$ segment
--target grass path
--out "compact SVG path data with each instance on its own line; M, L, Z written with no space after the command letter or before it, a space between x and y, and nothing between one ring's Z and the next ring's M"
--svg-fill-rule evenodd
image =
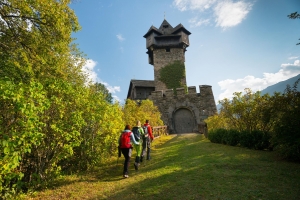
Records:
M117 164L115 157L108 165L87 174L76 176L66 176L54 183L52 188L37 192L26 198L27 199L111 199L131 200L138 199L176 200L189 199L223 199L242 200L246 199L277 200L296 200L300 199L300 164L282 161L277 158L273 152L252 150L211 143L200 134L183 134L181 135L173 135L161 137L153 142L152 155L152 160L143 162L138 172L134 170L132 157L130 177L125 180L122 176L122 166L124 159L122 156ZM135 157L135 151L132 156Z

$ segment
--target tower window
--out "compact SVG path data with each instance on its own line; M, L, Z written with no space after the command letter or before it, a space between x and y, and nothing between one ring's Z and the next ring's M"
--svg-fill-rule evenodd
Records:
M170 48L166 48L166 52L170 52Z
M168 25L163 25L163 28L168 28Z

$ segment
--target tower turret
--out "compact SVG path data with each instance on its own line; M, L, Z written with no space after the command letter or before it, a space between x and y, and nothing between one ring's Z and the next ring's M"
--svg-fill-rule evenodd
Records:
M165 83L161 81L160 70L168 65L172 64L178 61L184 65L185 59L185 53L186 49L189 45L189 36L191 33L187 30L186 30L182 24L180 24L173 28L166 20L164 20L158 30L155 26L151 26L147 33L143 36L146 38L146 45L149 63L154 66L154 74L155 90L160 90L173 89L167 87ZM180 85L186 85L186 78L184 72L183 77L180 81ZM184 70L185 73L185 67Z

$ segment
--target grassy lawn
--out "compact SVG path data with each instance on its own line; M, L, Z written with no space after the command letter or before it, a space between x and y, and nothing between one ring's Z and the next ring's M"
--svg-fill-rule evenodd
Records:
M200 134L183 134L181 135L173 135L161 137L153 142L152 155L152 160L143 162L140 167L139 171L135 171L133 165L135 154L133 154L129 178L125 179L122 176L122 170L124 158L120 158L118 164L116 158L112 159L112 162L98 170L77 176L66 176L54 182L51 188L28 195L26 199L120 199L124 200L141 199L158 199L156 200L168 199L172 200L177 199L233 199L242 200L246 199L279 200L287 200L300 199L300 164L283 161L277 158L274 152L249 150L244 148L234 147L211 143Z

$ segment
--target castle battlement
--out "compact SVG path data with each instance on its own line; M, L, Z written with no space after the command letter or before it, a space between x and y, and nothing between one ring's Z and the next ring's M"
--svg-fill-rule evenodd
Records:
M162 90L152 91L150 96L148 97L151 98L166 98L175 97L173 96L181 97L187 95L193 95L204 96L208 96L213 95L212 88L210 85L199 85L199 89L200 93L197 93L196 88L196 86L190 86L186 88L176 88L176 96L174 93L173 89Z
M170 133L177 132L180 128L178 124L179 121L185 124L189 124L193 127L192 131L197 133L200 129L199 126L203 126L204 120L210 116L214 115L217 111L211 85L199 85L199 89L200 93L197 93L195 86L191 86L186 88L176 88L176 96L174 93L173 89L168 89L164 91L163 90L153 91L149 97L159 109L162 115L161 117L165 124L169 126ZM173 122L177 122L177 126L175 123Z

